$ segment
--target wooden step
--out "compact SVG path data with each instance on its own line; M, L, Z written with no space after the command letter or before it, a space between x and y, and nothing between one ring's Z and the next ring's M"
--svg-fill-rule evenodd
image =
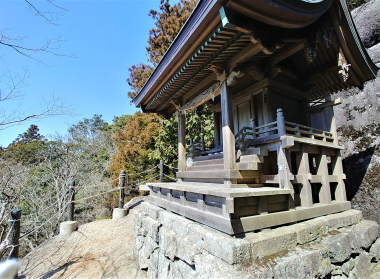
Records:
M198 156L193 158L193 161L200 161L216 159L223 159L223 154L222 152L220 153L216 153L202 156Z
M255 162L262 163L264 162L264 158L263 156L253 155L243 155L241 156L240 157L240 162Z
M259 172L254 170L250 170L242 172L238 170L225 170L221 169L221 170L196 171L194 171L177 172L177 178L194 179L235 179L254 178L259 177Z
M237 163L238 169L241 170L249 170L258 171L260 168L261 164L258 162L239 162L241 163Z
M193 166L200 166L217 165L224 164L224 159L222 158L218 159L213 159L198 161L193 161Z
M212 165L194 165L188 168L187 171L206 171L219 170L223 170L224 168L224 164L214 164Z
M268 150L264 148L256 147L251 147L249 148L242 153L242 155L255 155L262 156L264 157L268 155Z

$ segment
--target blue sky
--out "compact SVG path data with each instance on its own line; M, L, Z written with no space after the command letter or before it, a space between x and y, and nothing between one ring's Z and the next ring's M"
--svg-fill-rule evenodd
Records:
M0 110L10 113L28 114L37 112L53 101L64 106L66 115L32 121L0 130L0 146L6 146L19 134L25 131L31 123L36 124L40 127L40 132L44 135L64 134L69 126L84 118L89 118L94 114L102 114L105 121L111 121L114 116L133 113L137 110L127 99L128 85L126 81L129 65L147 61L145 48L149 29L153 26L153 21L148 15L149 10L158 7L160 0L55 0L68 11L64 12L47 6L43 0L33 1L44 11L53 11L59 14L55 21L56 25L47 23L44 19L35 15L27 6L24 1L16 0L2 0L0 6L0 31L10 36L22 38L21 44L28 46L41 46L51 39L60 39L58 52L66 56L57 56L45 54L35 55L36 61L19 55L10 49L0 46L0 88L4 89L9 75L16 77L26 72L28 77L23 83L18 98L6 103L0 103Z

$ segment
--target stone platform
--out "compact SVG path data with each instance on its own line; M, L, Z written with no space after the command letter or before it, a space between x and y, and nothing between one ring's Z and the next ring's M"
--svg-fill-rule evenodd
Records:
M297 223L259 232L253 232L231 236L178 215L153 205L148 202L144 202L133 210L135 230L135 243L134 252L140 269L147 271L148 278L243 278L290 278L377 278L370 273L379 268L380 252L380 241L378 237L379 226L375 222L363 220L361 212L356 210L350 210Z
M308 207L293 207L293 197L294 191L291 189L281 189L277 187L255 187L235 188L227 187L222 184L211 183L181 182L175 183L151 183L147 184L150 190L150 195L149 199L151 203L228 234L232 235L282 225L334 213L345 211L351 208L350 202L346 201L333 201L327 204L321 203L316 203Z

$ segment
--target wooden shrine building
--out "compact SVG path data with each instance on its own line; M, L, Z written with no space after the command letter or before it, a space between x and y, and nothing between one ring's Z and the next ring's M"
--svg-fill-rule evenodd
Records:
M369 57L361 42L344 0L200 0L194 11L149 79L134 100L135 105L139 106L146 112L155 112L165 116L178 115L178 169L176 183L150 183L150 198L152 203L229 234L236 234L303 220L351 209L346 197L341 155L342 146L338 143L333 108L341 102L331 97L332 93L354 86L362 86L364 82L375 78L378 69ZM215 140L213 149L206 150L198 143L189 144L185 139L186 112L203 104L207 104L214 112Z

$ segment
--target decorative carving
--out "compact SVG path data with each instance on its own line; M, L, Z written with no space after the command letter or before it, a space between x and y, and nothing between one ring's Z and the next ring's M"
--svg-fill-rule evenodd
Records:
M201 105L219 95L220 95L221 84L223 84L220 82L216 82L208 88L202 92L193 99L191 100L181 107L178 108L178 110L185 111L193 110L195 108Z
M339 69L338 73L339 73L343 81L345 82L348 80L349 76L349 70L351 66L351 64L348 64L346 59L343 53L342 49L340 49L338 57L338 65Z

